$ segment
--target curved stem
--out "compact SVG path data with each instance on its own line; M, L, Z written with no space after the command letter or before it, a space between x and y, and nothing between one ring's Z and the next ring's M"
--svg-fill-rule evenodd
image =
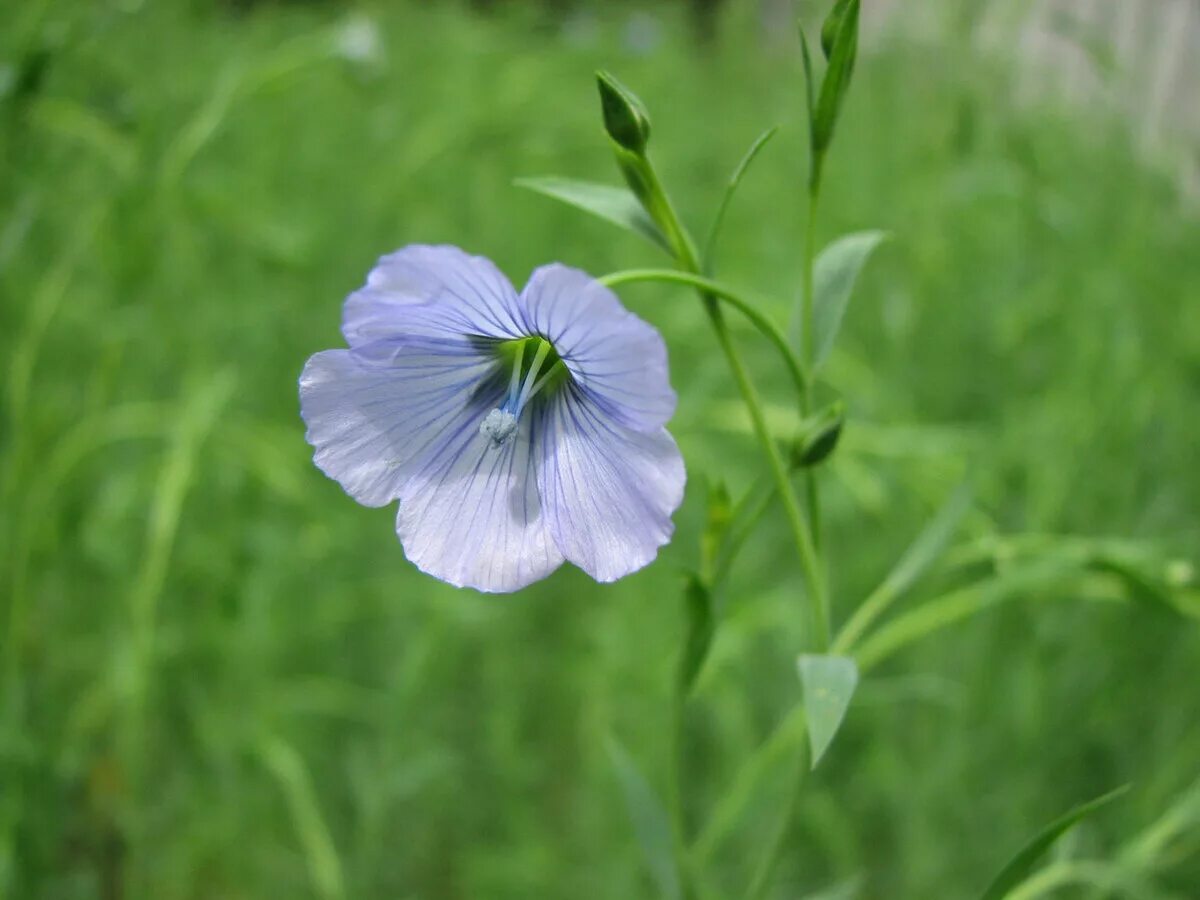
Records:
M694 284L741 394L779 492L798 552L810 607L816 648L823 652L830 642L828 603L823 574L811 536L808 522L801 510L781 455L767 425L762 403L734 344L718 302L722 295L710 291L708 285ZM702 268L692 239L680 220L654 168L647 158L641 157L636 162L638 173L648 192L648 211L667 234L675 253L677 266L692 276L701 277Z
M862 642L853 653L861 673L865 673L905 646L929 634L1024 592L1054 585L1068 577L1080 574L1085 569L1078 562L1059 559L1051 559L1032 564L986 581L950 591L893 620Z
M631 269L609 274L598 279L600 283L613 288L627 283L648 282L673 283L693 287L713 296L738 310L779 350L800 397L805 397L809 390L808 381L802 365L793 352L784 334L772 320L730 287L703 276L671 269Z

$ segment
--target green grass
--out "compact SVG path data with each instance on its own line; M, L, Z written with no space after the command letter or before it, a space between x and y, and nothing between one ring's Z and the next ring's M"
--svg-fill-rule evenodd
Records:
M309 353L339 344L339 304L380 254L409 242L451 242L492 257L519 285L534 266L556 258L596 273L659 262L642 242L511 185L522 174L615 180L595 104L592 70L606 65L643 96L655 121L651 148L694 229L702 234L730 169L764 126L783 123L730 208L718 274L774 298L782 322L798 283L803 207L800 73L794 47L757 44L750 10L734 8L720 46L698 52L668 14L661 48L646 57L621 49L622 9L599 16L593 42L571 43L531 17L477 18L450 4L398 4L375 10L387 57L359 67L328 52L338 6L271 6L238 18L205 3L7 4L0 14L0 65L19 66L39 46L49 53L39 91L0 98L0 678L0 896L16 898L650 898L604 743L612 730L661 784L683 572L694 563L708 475L744 488L762 467L698 305L684 290L629 288L626 301L666 334L681 408L673 424L692 474L675 541L649 570L604 587L569 569L514 597L482 597L425 579L403 560L388 511L359 508L312 466L297 411L296 378ZM970 467L981 499L962 537L1053 532L1129 538L1193 562L1200 533L1196 411L1200 395L1198 224L1168 183L1137 163L1120 123L1008 103L1011 66L940 46L898 45L863 58L827 172L821 239L872 226L894 233L863 278L827 373L851 411L826 494L835 619L841 623ZM976 896L1029 836L1074 804L1131 781L1131 793L1071 835L1070 853L1113 862L1148 897L1191 897L1200 875L1200 753L1200 629L1190 620L1091 580L1020 599L911 646L866 679L836 743L805 789L772 897L792 898L856 877L863 898ZM691 818L698 829L744 760L797 700L798 570L778 511L744 552L689 722ZM750 798L743 834L715 849L712 877L726 889L744 885L778 796ZM786 375L739 325L761 387L783 409ZM923 583L909 604L934 595L945 573Z

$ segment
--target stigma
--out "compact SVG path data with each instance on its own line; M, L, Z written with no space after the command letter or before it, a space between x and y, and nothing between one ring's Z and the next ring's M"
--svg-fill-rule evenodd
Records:
M547 386L558 381L566 369L549 341L540 337L531 337L509 343L511 355L506 356L511 365L511 374L504 400L499 407L491 410L480 423L480 433L487 437L494 448L499 448L509 441L517 432L521 415L527 404ZM532 359L526 360L526 350L531 344L533 348Z

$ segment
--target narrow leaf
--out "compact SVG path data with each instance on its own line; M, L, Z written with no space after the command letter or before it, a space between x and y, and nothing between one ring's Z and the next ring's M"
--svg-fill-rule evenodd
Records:
M687 696L704 664L711 646L715 630L714 602L711 590L699 577L693 575L688 578L684 597L687 625L687 632L681 657L678 677L682 696Z
M803 705L797 704L777 725L769 737L740 765L727 791L721 796L694 845L693 857L698 865L705 863L732 835L739 833L746 823L758 820L761 816L751 814L762 808L778 806L781 790L779 786L795 775L803 745L806 724Z
M838 636L834 646L835 651L847 652L888 608L894 600L904 593L943 552L970 506L972 493L969 483L965 481L948 497L932 520L924 527L883 580L855 612Z
M840 728L858 681L858 671L855 661L849 657L805 654L798 658L798 669L803 689L805 711L812 759L811 766L814 770Z
M850 0L839 0L823 22L820 34L822 50L828 60L834 48L839 29L846 13Z
M822 157L830 144L843 100L848 88L857 53L859 10L859 0L850 0L843 5L839 4L840 11L836 23L836 30L829 55L829 62L823 79L815 113L813 134L814 152L817 157Z
M942 506L905 552L885 579L888 592L894 595L904 593L932 563L940 556L972 503L972 490L969 482L964 482L955 489L945 501Z
M704 259L709 270L712 268L712 260L716 243L729 205L744 175L760 152L778 131L779 126L772 126L757 137L735 168L727 184L705 244Z
M674 861L672 830L669 818L661 801L632 758L616 738L611 736L607 739L607 750L623 792L634 831L650 871L664 898L668 900L680 900L681 892Z
M875 248L889 236L885 232L873 230L849 234L837 239L822 250L815 262L813 277L814 358L812 368L814 374L829 355L841 326L858 275Z
M1059 838L1079 822L1128 791L1130 785L1126 785L1077 806L1049 824L1022 848L998 874L981 896L981 900L1001 900L1028 876L1040 858Z
M624 188L553 176L516 179L516 185L553 198L587 212L627 230L637 234L670 253L669 244L653 221L641 206L636 197Z

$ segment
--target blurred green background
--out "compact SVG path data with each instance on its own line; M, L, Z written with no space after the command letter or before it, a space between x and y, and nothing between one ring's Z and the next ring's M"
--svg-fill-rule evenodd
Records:
M684 4L261 3L9 0L0 12L0 896L15 898L635 898L652 896L603 745L615 732L658 785L663 779L683 573L695 564L708 478L745 488L762 468L696 299L680 289L628 288L626 302L665 333L681 403L673 425L691 472L675 541L649 570L605 587L568 568L517 596L488 597L438 584L407 565L393 532L393 509L361 509L310 464L295 381L308 354L338 345L340 304L380 254L410 242L450 242L495 259L519 287L532 267L556 259L599 273L662 262L639 240L511 185L516 176L554 174L616 182L591 81L596 66L611 68L644 98L654 119L652 150L685 215L702 234L731 167L763 127L783 124L733 202L718 274L774 300L784 322L799 278L805 156L797 44L791 30L764 35L758 4L729 0L703 43ZM874 226L895 235L868 266L827 374L851 409L845 440L825 477L836 621L843 621L968 469L979 491L957 552L1002 535L1073 534L1138 540L1186 583L1199 541L1200 227L1174 179L1145 163L1121 117L1058 104L1049 91L1016 103L1017 58L973 49L949 15L925 39L876 37L864 52L827 172L820 240ZM1015 600L907 648L864 682L831 754L805 786L772 897L796 899L839 884L848 898L971 898L1038 827L1078 801L1131 781L1131 793L1071 835L1060 854L1118 862L1112 896L1200 898L1200 626L1118 583L1088 581ZM698 829L746 759L798 699L799 575L777 510L742 555L688 723L690 818ZM745 884L791 771L785 758L750 792L738 831L714 847L708 870L729 897ZM774 359L738 326L762 390L784 412L788 386ZM933 573L905 603L934 596L951 576Z

